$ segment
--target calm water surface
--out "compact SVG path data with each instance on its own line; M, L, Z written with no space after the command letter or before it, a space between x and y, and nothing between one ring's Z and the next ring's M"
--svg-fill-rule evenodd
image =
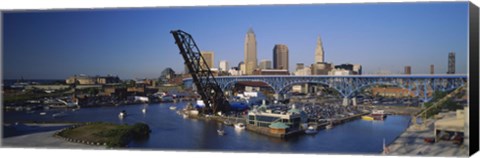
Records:
M129 144L129 148L138 149L207 151L265 152L312 153L350 153L377 154L381 153L383 145L383 139L389 144L407 128L411 117L405 116L391 115L387 117L385 121L366 121L359 119L336 126L329 130L322 130L315 135L302 135L285 140L268 137L244 130L237 130L233 127L229 126L225 126L226 135L220 137L216 131L220 125L214 121L207 121L191 119L187 119L168 108L171 106L177 106L180 110L186 103L163 103L161 104L139 105L133 105L113 107L86 108L75 111L66 111L67 116L60 118L53 118L51 115L60 111L47 111L47 115L41 116L39 111L33 113L19 112L6 112L3 119L8 122L21 121L63 121L86 122L104 121L115 123L124 123L131 124L139 122L147 123L152 130L150 137L145 140L134 141ZM118 119L118 113L123 110L127 111L128 115L125 119ZM148 111L144 114L141 110L146 107Z

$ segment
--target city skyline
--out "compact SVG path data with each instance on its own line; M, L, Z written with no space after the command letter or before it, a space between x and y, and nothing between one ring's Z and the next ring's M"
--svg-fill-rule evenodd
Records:
M446 74L448 54L451 50L456 52L456 73L467 74L467 15L468 7L466 2L446 3L350 4L289 5L283 6L195 7L132 9L81 10L24 12L20 11L5 13L3 17L4 27L3 79L16 79L22 76L26 79L63 79L74 74L102 75L111 74L127 79L140 78L157 78L164 68L171 67L178 73L183 72L183 60L175 47L170 30L181 29L192 34L200 49L215 51L215 57L213 65L217 65L223 59L234 65L244 60L244 43L246 31L250 28L254 28L257 45L257 59L271 59L271 48L277 43L283 43L289 46L289 63L302 63L309 65L314 62L316 41L320 33L324 49L325 61L336 65L347 63L361 64L366 75L384 70L399 74L405 65L412 65L412 74L429 74L429 65L435 65L436 74ZM289 71L295 70L295 64L290 64ZM377 15L376 12L382 12L382 16Z

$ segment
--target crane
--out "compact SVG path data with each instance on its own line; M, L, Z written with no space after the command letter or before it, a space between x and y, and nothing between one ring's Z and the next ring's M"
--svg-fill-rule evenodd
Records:
M191 35L181 30L172 30L170 33L172 34L183 58L195 85L197 87L197 91L200 95L205 105L202 111L204 113L212 113L216 114L219 112L225 112L229 111L230 105L225 96L222 90L218 84L209 66L206 62L201 54L199 49Z

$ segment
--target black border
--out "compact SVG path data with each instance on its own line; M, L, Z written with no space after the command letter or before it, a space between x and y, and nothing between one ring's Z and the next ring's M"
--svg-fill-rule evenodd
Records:
M469 118L469 134L469 152L470 156L477 152L479 149L479 9L476 5L469 1L469 80L468 78L469 86Z

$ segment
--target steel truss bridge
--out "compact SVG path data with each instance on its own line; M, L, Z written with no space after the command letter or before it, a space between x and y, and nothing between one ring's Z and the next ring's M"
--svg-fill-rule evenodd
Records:
M276 94L284 94L290 90L291 86L295 85L308 83L313 84L320 84L325 85L337 91L345 98L350 98L355 97L356 94L366 87L377 85L390 85L399 87L411 91L415 96L420 98L422 101L427 102L431 100L432 96L427 94L437 91L449 91L467 84L467 75L461 74L450 74L432 75L428 74L426 75L359 75L337 76L324 75L308 76L219 76L215 77L217 82L224 92L233 87L237 82L248 81L263 82L269 85ZM187 87L192 87L193 81L190 77L184 80L184 85Z

